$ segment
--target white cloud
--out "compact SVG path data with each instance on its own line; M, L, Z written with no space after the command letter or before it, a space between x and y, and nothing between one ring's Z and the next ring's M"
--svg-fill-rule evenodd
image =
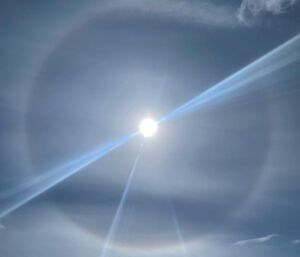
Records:
M248 244L257 243L263 243L269 241L278 236L280 235L275 234L271 234L263 237L249 239L235 242L234 245L239 246Z
M285 12L299 0L243 0L239 9L238 8L237 16L239 20L240 21L244 23L249 24L250 21L253 17L258 15L262 13L271 13L275 15L281 14Z

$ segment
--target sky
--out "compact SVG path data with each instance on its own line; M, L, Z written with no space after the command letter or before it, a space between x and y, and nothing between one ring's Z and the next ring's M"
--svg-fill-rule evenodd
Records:
M227 83L228 92L220 95L217 100L191 108L186 113L159 125L156 136L145 140L139 135L54 186L0 219L0 257L48 257L52 256L93 257L180 257L297 257L300 251L300 175L299 170L300 134L299 100L300 94L300 40L296 37L300 32L300 2L296 0L201 0L94 0L36 1L0 0L0 164L0 211L44 186L39 179L74 159L100 148L118 138L136 131L142 118L149 117L159 120L189 101L294 37L293 47L288 45L266 65L260 65L257 70L247 72L242 87L234 87L240 80ZM134 173L121 214L105 256L103 254L110 228L132 169Z

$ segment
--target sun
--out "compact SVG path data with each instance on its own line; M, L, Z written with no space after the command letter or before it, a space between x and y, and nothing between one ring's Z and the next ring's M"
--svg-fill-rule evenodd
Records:
M145 118L147 119L142 120L139 127L140 130L138 131L145 137L150 137L154 135L156 133L157 129L157 122L150 118Z

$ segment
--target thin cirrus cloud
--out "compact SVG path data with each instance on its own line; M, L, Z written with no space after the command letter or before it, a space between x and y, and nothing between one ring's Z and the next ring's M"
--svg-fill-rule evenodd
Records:
M237 17L240 22L245 24L249 24L254 17L264 13L270 13L274 15L278 15L284 13L298 2L298 0L243 0L237 13Z
M296 240L292 240L292 244L296 245L300 245L300 239L294 239Z
M2 224L0 222L0 230L5 230L7 228Z
M139 0L141 1L131 0L126 1L116 1L108 5L109 9L120 8L125 9L132 9L137 10L166 19L174 20L178 22L196 25L197 26L203 26L203 25L215 27L228 28L235 28L243 26L255 25L257 20L256 18L262 14L269 13L273 15L277 15L285 13L293 7L300 0L242 0L238 8L235 6L228 4L217 4L212 1L203 1L199 2L179 0L165 0L155 1Z
M238 241L234 243L234 245L239 246L248 245L246 244L251 244L264 243L269 241L280 235L277 234L272 234L262 237L255 238L244 240Z
M167 19L175 20L182 23L186 23L196 25L207 25L217 27L224 27L231 28L235 27L240 26L235 14L237 10L233 7L228 5L222 5L207 1L196 2L179 0L164 0L162 1L120 1L112 3L109 7L126 8L131 8Z

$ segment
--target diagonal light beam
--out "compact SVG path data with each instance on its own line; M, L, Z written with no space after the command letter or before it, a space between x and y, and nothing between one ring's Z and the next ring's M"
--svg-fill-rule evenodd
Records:
M0 206L0 218L4 217L30 201L59 183L78 172L92 163L101 158L122 145L126 143L137 135L137 133L132 133L107 144L104 145L98 149L79 158L71 161L32 180L25 183L17 188L10 191L11 192L6 192L6 195L15 195L17 196L7 203Z
M139 161L142 153L143 143L143 141L140 148L140 149L137 155L130 173L122 196L118 207L116 212L109 230L107 235L106 240L101 253L101 257L105 257L108 256L108 251L110 247L111 243L115 236L117 228L118 228L123 210L124 206L126 202L131 184Z
M175 229L178 241L179 244L181 249L182 255L183 257L187 257L187 251L180 227L175 210L170 198L170 207L171 211L172 219Z
M196 110L200 107L205 107L211 104L215 104L218 101L224 100L225 95L227 98L234 97L234 93L239 93L239 94L247 92L246 87L250 83L269 75L273 74L283 68L295 62L300 60L300 33L294 37L268 53L232 75L208 89L198 95L164 116L160 119L159 123L173 119ZM248 87L247 90L253 90L253 88ZM244 88L244 92L240 90Z

